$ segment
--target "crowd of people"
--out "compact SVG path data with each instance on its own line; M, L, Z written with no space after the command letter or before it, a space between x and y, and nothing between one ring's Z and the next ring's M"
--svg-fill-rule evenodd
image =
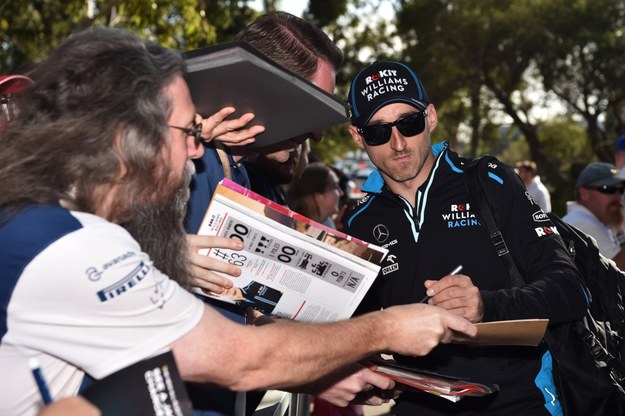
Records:
M362 404L379 405L394 398L393 415L470 415L475 414L562 415L550 352L546 347L493 346L477 348L452 341L477 335L476 322L546 317L552 325L580 319L589 307L580 274L558 234L535 232L537 222L550 224L535 213L551 211L550 196L533 161L491 164L485 184L501 205L501 230L528 284L514 288L484 229L476 222L461 172L467 161L445 142L434 143L431 136L439 122L436 109L414 67L398 61L377 61L354 74L347 99L350 110L349 135L375 167L360 190L366 195L352 205L347 202L349 176L314 158L308 141L323 139L320 131L307 132L269 147L248 149L264 126L249 126L253 112L232 119L235 108L227 107L214 114L197 114L184 78L184 61L179 54L122 29L94 28L72 35L37 66L31 76L0 76L1 118L0 131L0 256L2 313L0 352L0 414L64 414L78 408L97 415L97 409L76 397L87 385L130 365L171 348L197 415L251 415L267 388L314 394L318 416L329 416L334 406L347 407L342 415L362 415ZM199 248L243 249L237 239L196 235L217 183L225 177L334 229L389 249L379 276L352 319L324 324L296 323L210 302L191 293L193 286L218 294L234 290L232 280L242 272L237 266L198 254ZM264 14L235 36L330 94L344 55L328 36L308 21L283 12ZM596 238L602 254L624 267L624 178L611 163L589 163L576 181L576 198L564 219ZM368 358L388 351L400 363L500 387L496 394L453 401L402 390L393 380L376 372ZM46 409L27 362L38 359L56 404ZM616 149L625 151L625 138L617 142Z

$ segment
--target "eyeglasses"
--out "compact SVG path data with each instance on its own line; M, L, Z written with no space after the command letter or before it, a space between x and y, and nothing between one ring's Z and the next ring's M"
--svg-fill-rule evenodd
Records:
M600 185L596 186L585 186L586 189L594 190L607 195L613 195L618 192L621 195L625 193L625 185Z
M194 141L196 149L201 143L202 141L202 127L203 127L202 123L194 123L191 127L182 127L170 125L168 126L171 128L177 129L182 131L186 134L194 137Z
M394 122L367 125L357 130L363 137L366 143L371 146L376 146L384 144L390 140L392 132L392 127L395 126L402 135L406 137L410 137L415 136L423 132L425 128L425 118L427 115L427 110L425 111L411 114L407 116L400 118Z
M10 121L16 117L17 111L15 100L9 97L5 96L0 96L0 119L5 123Z

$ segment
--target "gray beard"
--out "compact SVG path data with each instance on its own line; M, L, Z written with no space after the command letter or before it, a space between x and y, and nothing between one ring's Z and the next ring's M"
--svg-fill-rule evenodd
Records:
M179 189L160 203L142 206L136 209L128 220L121 224L139 243L143 251L149 255L155 267L187 289L191 288L191 275L189 262L187 254L188 249L185 230L183 223L186 212L188 199L190 194L189 185L194 169L192 163L187 163Z

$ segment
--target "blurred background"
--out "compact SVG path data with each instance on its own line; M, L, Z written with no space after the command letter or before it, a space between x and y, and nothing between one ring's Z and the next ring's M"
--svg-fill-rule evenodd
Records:
M376 59L404 60L412 66L422 79L439 116L439 126L433 133L433 142L448 140L466 158L488 152L511 164L522 159L534 159L543 181L552 192L553 212L563 215L566 199L573 199L573 184L579 171L586 163L596 160L613 162L614 141L625 132L625 0L276 0L270 1L160 0L0 0L0 74L26 73L55 46L73 32L95 25L124 27L176 50L185 51L228 40L259 14L273 10L284 10L311 20L324 30L345 53L346 61L338 76L336 94L344 100L348 81L358 69ZM328 129L322 142L312 144L312 152L323 161L341 168L355 183L354 194L371 167L362 154L355 150L344 125Z

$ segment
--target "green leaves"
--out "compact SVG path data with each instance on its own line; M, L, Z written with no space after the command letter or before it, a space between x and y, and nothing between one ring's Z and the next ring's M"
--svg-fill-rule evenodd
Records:
M248 6L246 1L170 0L127 0L123 1L107 0L42 0L27 2L9 0L0 4L0 42L2 53L0 57L0 73L13 72L23 65L44 58L50 50L72 33L96 25L120 27L135 31L145 37L180 51L193 49L229 39L257 16L259 12Z
M543 167L543 181L563 194L573 195L568 161L574 156L576 163L586 163L592 159L611 160L614 140L625 131L625 3L621 0L310 0L303 16L319 25L345 52L345 64L337 76L337 96L346 98L349 80L358 70L375 59L395 59L407 61L423 80L441 119L433 140L450 140L466 155L484 152L505 154L507 159L533 158ZM19 71L27 64L38 61L70 34L93 25L104 25L127 28L169 47L182 51L229 40L261 12L251 8L249 0L34 0L29 2L0 0L0 73ZM326 140L314 145L314 151L328 163L353 145L344 125L325 131ZM567 114L559 115L545 107L544 96L566 109ZM266 0L262 2L265 10L279 9L286 0ZM391 4L396 13L387 20L380 20L380 11ZM565 134L575 135L575 142L563 140Z

